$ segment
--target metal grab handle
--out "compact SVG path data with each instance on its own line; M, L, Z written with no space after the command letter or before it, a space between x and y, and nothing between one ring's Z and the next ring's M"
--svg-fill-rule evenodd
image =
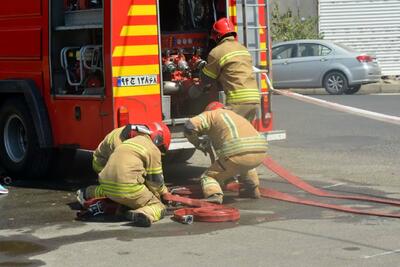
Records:
M61 51L61 67L65 70L68 83L72 86L78 86L82 84L83 80L83 75L84 77L83 70L82 55L80 55L80 61L79 59L80 65L80 77L79 82L73 82L71 78L70 71L68 67L68 59L67 54L69 51L70 50L76 49L76 51L80 51L80 47L64 47Z
M101 68L100 63L101 62L100 57L102 56L101 53L102 46L100 45L86 45L88 46L83 46L80 50L82 62L83 62L83 66L87 69L92 70L102 70L102 66ZM87 64L86 55L91 49L92 51L92 52L90 60L90 65Z

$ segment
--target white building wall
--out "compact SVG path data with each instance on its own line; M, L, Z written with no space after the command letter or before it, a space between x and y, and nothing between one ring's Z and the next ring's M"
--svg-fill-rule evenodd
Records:
M319 0L319 12L320 20L319 29L325 39L331 40L345 44L359 51L376 55L382 70L383 75L400 75L400 0Z

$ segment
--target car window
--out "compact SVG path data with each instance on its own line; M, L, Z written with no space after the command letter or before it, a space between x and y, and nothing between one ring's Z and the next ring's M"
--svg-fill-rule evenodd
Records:
M296 54L296 45L294 44L289 44L287 45L283 45L275 47L272 50L272 59L285 59L294 57L298 56Z
M299 44L299 53L301 57L323 56L326 56L331 53L331 49L323 45L319 44L311 44L307 43L305 44Z

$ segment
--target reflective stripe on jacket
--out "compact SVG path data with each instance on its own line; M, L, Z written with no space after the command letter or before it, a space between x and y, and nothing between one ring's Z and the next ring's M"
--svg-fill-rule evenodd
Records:
M149 136L145 135L140 135L133 138L126 140L115 149L105 167L99 174L99 181L104 190L108 189L111 193L116 190L115 194L122 194L129 198L129 194L134 194L139 187L133 185L147 186L149 190L153 192L158 197L168 191L164 183L163 173L161 159L161 153L151 140Z
M211 140L215 150L220 157L228 157L245 153L251 153L255 152L260 153L266 152L267 148L267 142L265 138L258 133L251 123L241 116L230 110L222 109L216 109L218 110L204 112L199 115L192 118L185 124L185 134L189 141L195 143L196 139L194 136L208 135Z
M202 73L208 77L218 81L221 85L227 96L227 104L248 103L252 103L256 104L260 103L260 95L256 79L253 70L252 56L245 47L238 42L231 36L223 39L209 54L207 61L207 65L202 69Z

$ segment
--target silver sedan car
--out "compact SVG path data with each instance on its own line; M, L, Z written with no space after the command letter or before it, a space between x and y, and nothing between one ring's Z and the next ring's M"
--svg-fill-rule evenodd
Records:
M325 88L329 94L353 94L360 90L362 84L374 83L379 81L381 77L381 70L375 56L359 52L342 44L332 42L325 40L297 40L284 42L273 45L272 54L272 64L273 84L275 88Z

